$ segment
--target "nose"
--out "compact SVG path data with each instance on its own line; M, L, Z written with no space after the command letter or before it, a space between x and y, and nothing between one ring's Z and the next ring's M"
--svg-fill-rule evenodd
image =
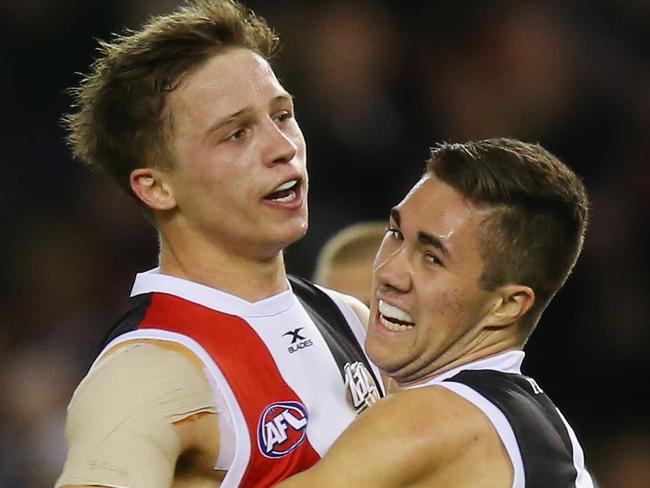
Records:
M390 249L382 246L379 251L376 258L374 272L375 280L380 290L386 292L407 293L412 286L411 271L408 260L407 251L402 241L400 246Z
M264 161L269 166L277 164L286 163L292 160L297 155L299 141L294 141L290 135L282 130L274 121L269 119L267 122Z

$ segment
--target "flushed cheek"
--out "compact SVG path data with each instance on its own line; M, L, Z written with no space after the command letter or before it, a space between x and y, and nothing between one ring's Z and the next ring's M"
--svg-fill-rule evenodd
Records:
M416 325L415 329L418 334L419 341L440 343L447 343L449 339L455 336L459 330L465 327L466 317L467 311L460 297L458 291L432 294L422 302L416 317Z
M441 306L440 308L445 317L457 317L462 314L466 311L461 297L460 297L455 293L450 293L445 296L441 301Z
M370 357L379 367L384 367L390 364L400 363L404 362L403 358L409 355L413 352L417 338L417 332L414 330L398 333L385 331L381 325L376 322L371 320L365 342L365 346Z
M475 325L482 315L482 298L475 290L469 289L456 288L439 295L436 301L436 310L433 316L437 317L438 327L447 334L449 338L454 338L464 334L467 330Z
M447 317L456 314L459 308L459 290L456 288L449 291L432 291L431 293L425 294L425 298L419 310L424 310L425 316L429 313L443 317Z

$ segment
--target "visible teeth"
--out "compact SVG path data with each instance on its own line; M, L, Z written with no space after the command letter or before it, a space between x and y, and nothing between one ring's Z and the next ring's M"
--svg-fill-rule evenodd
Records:
M414 327L413 321L409 314L401 309L387 303L380 299L378 308L380 313L379 318L382 324L388 329L392 331L399 332L408 330Z
M295 199L296 197L296 192L294 191L290 191L288 195L280 198L274 198L273 201L275 201L285 203Z
M379 300L379 311L382 315L399 320L401 322L408 322L413 323L413 320L408 313L394 306L389 304L382 300Z
M395 332L399 332L408 330L412 329L415 325L404 325L395 323L390 321L382 315L380 315L380 320L383 325L388 329Z
M286 182L280 185L274 189L272 193L287 190L291 188L297 183L297 179L293 179L291 180Z

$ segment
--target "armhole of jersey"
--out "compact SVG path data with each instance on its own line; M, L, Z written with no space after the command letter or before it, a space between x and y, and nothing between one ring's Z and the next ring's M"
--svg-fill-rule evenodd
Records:
M567 431L571 441L574 467L577 472L576 480L575 484L576 488L594 488L594 482L586 468L584 462L584 453L575 433L559 409L556 408L557 413L564 425Z
M370 365L376 378L380 380L378 382L382 391L382 396L386 396L385 386L381 380L383 377L380 371L368 357L364 348L366 331L358 316L350 306L337 293L333 293L330 289L318 285L314 285L330 298L338 308L348 323L353 334L365 356L369 365Z
M138 340L151 340L172 342L186 347L200 359L204 366L204 373L213 391L214 399L219 412L218 417L220 432L220 444L219 455L214 466L214 470L229 470L221 484L221 488L233 488L238 486L246 470L251 450L250 440L245 419L237 401L225 377L218 366L204 348L191 338L181 334L158 329L149 329L140 329L122 334L108 343L94 362L91 369L99 362L106 352L123 343Z
M520 450L513 429L505 416L498 407L470 387L459 383L447 380L447 381L436 383L437 386L441 386L457 394L477 407L485 414L497 432L510 458L513 468L513 481L512 488L525 488L525 474Z

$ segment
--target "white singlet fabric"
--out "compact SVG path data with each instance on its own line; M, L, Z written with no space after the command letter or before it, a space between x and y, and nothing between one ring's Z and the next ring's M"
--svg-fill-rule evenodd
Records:
M357 316L344 301L330 291L293 278L285 292L254 303L203 285L163 274L155 269L137 276L132 292L133 308L116 327L100 355L125 341L142 340L172 341L189 349L202 361L206 377L213 389L220 420L221 452L214 469L228 469L222 488L269 486L316 463L359 412L358 406L353 405L345 385L345 375L359 366L372 373L355 377L374 379L374 384L359 384L352 379L357 394L384 394L379 371L370 363L361 346L365 331Z

